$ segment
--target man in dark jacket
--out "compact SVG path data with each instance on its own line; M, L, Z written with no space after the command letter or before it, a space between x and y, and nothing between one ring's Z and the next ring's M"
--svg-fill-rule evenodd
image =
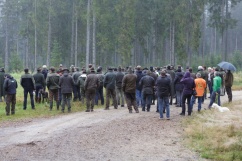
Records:
M57 110L59 110L60 101L59 100L59 87L60 89L59 83L60 75L55 72L55 68L53 67L51 67L50 70L50 72L47 77L46 81L47 87L49 91L49 98L50 110L52 110L53 106L53 98L56 102Z
M109 110L110 98L111 97L112 97L115 110L116 109L118 108L116 97L116 93L115 89L116 83L116 73L115 75L112 68L109 68L108 70L108 74L107 72L104 78L104 86L106 89L106 105L105 110Z
M195 87L195 83L193 78L191 77L190 72L186 72L184 76L181 80L180 82L184 85L184 87L182 95L182 113L181 111L180 115L185 115L186 109L186 99L188 103L188 115L191 115L192 110L190 102L191 102L191 98L193 90Z
M2 98L4 98L4 96L5 96L3 87L4 81L4 77L5 73L4 68L1 68L0 71L0 102L3 102Z
M35 88L35 81L33 76L29 73L29 69L27 68L25 69L24 70L25 74L22 75L20 81L21 86L24 88L24 98L23 109L26 110L27 106L27 98L29 92L30 95L31 105L32 109L35 109L34 101L33 96L33 92Z
M76 67L75 70L76 70L72 75L74 81L73 92L74 97L73 100L74 101L78 100L81 101L80 86L78 84L78 80L81 74L81 72L80 72L78 67Z
M86 93L86 112L91 112L89 111L93 112L95 96L96 94L96 90L98 89L99 85L99 80L96 74L95 75L95 71L93 67L90 70L90 74L88 74L84 84L84 86Z
M173 98L175 95L174 84L175 74L174 70L172 70L170 65L168 65L167 67L166 74L167 72L170 76L171 80L171 93L170 100L170 104L171 106L173 102Z
M153 67L152 65L150 68L150 73L151 71L150 76L154 78L155 82L156 82L158 76L156 72L155 74L155 71ZM152 104L155 104L156 96L155 95L155 91L153 94L152 100Z
M232 102L232 93L231 86L232 88L234 78L233 75L230 70L228 70L225 76L225 86L228 97L228 101L231 102Z
M163 108L167 109L166 110L166 117L169 121L170 117L170 110L169 97L171 93L171 81L166 75L165 69L161 71L161 76L158 77L155 84L157 92L158 103L159 107L160 119L163 119Z
M124 75L125 74L121 71L121 67L119 67L117 72L116 75L116 94L118 103L122 102L121 103L121 107L124 107L124 94L122 88L122 82Z
M174 85L176 93L176 100L177 104L176 107L182 107L182 93L184 86L180 81L183 77L183 72L182 74L181 69L178 69L176 73L175 79L174 81Z
M102 73L102 68L100 67L98 67L97 71L97 75L99 82L99 86L97 90L96 89L95 104L98 105L98 101L100 97L101 103L101 105L104 105L104 100L103 91L103 87L104 75Z
M122 89L123 89L126 100L127 106L130 114L131 112L132 114L132 105L133 107L137 114L138 113L139 113L138 107L136 103L135 90L136 92L136 85L137 75L133 74L132 68L130 67L129 66L128 72L129 73L125 75L122 82Z
M138 107L141 106L142 106L142 94L141 96L142 92L142 88L139 84L139 82L143 76L144 76L146 75L142 72L141 68L142 67L138 65L136 69L137 69L136 74L137 78L136 83L136 102Z
M74 82L72 77L69 75L69 71L68 69L64 69L64 73L63 74L60 78L59 87L60 85L62 96L62 112L64 113L66 103L68 107L68 112L71 112L71 101L73 89Z
M41 68L38 68L37 71L37 73L33 75L35 82L35 91L36 89L35 94L36 92L35 97L35 102L37 102L39 91L45 87L45 81L46 83L44 76L41 72Z
M151 71L147 71L146 76L142 77L139 83L139 84L142 88L142 111L145 111L145 107L147 103L147 112L151 111L150 110L152 100L154 91L155 82L154 78L150 76Z
M11 114L14 115L15 113L16 96L16 90L18 86L17 82L11 75L7 74L6 76L5 74L5 80L3 86L4 90L5 88L6 98L6 106L5 111L6 109L6 114L7 116L10 115L10 103L11 105Z

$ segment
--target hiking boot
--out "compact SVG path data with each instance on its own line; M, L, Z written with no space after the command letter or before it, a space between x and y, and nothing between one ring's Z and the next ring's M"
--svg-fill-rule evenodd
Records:
M84 112L90 112L90 110L88 109Z
M180 115L185 116L185 113L180 113Z

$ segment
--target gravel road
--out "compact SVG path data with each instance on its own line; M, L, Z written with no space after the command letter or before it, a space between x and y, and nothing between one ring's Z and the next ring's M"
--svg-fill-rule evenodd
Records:
M159 114L155 112L156 107L152 105L151 112L142 112L129 114L127 108L110 109L110 110L97 109L91 113L81 112L61 115L53 118L39 119L35 119L24 123L16 124L1 125L0 134L0 161L64 161L68 160L73 161L157 161L192 161L203 160L199 155L186 147L183 143L183 128L181 123L184 117L180 116L181 108L171 105L171 120L159 120ZM233 100L241 99L242 95L242 91L233 91ZM227 101L227 96L221 97L222 103ZM207 98L202 107L206 107L209 101ZM194 110L196 113L196 104Z

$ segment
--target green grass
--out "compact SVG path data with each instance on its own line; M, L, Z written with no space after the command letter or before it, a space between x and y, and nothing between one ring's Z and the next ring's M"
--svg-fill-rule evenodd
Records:
M242 117L241 100L240 102L236 102L229 104L229 108L232 110L228 113L224 113L221 115L218 111L212 110L203 111L203 112L199 114L195 114L190 118L184 120L185 132L185 141L188 146L192 149L200 153L201 157L218 161L242 161L242 120L241 115Z
M24 98L23 89L20 84L20 78L22 73L13 73L12 76L17 80L18 84L17 92L16 97L16 108L15 115L6 116L5 109L6 103L4 102L0 102L0 123L2 123L6 121L17 121L25 119L42 118L46 118L55 116L59 115L63 115L63 114L60 110L58 111L56 110L56 106L54 102L53 110L51 111L49 111L49 107L44 104L39 104L35 103L35 106L36 110L32 110L31 107L30 101L30 97L28 95L27 104L27 109L25 110L23 110L23 100ZM78 101L79 102L71 102L72 108L71 107L72 113L77 112L83 111L86 109L86 105ZM94 109L97 108L103 108L103 106L95 106ZM68 113L63 113L66 114Z

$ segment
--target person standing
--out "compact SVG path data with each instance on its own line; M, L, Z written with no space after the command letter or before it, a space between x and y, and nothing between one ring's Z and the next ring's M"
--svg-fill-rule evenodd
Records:
M3 86L4 82L4 79L5 71L3 67L0 69L0 102L4 102L3 101L2 97L3 99L5 95L4 92Z
M99 80L99 86L97 90L96 89L95 104L98 105L98 101L100 97L101 103L101 105L104 105L104 100L103 91L103 87L104 75L102 73L102 68L100 67L98 67L97 72L97 76Z
M4 89L6 94L6 106L5 111L6 109L6 115L9 116L10 114L10 103L11 105L11 114L14 115L15 113L16 96L16 90L18 86L17 82L11 75L7 74L6 76L5 74L5 80L3 86Z
M72 77L69 75L69 71L68 69L64 69L63 75L60 78L59 84L62 96L62 108L61 110L64 114L65 106L66 104L68 107L68 112L71 112L71 101L73 89L74 82Z
M114 73L112 68L108 68L108 74L107 72L104 78L104 86L106 89L106 105L105 110L109 110L110 98L111 97L112 97L114 106L114 109L117 109L118 107L116 97L116 93L115 89L116 83L116 75Z
M232 88L234 78L233 75L230 70L228 70L225 75L225 86L226 92L228 96L228 101L231 102L232 102L232 91L231 86Z
M171 81L166 75L166 73L164 69L163 71L162 69L161 74L156 81L155 86L156 86L158 102L160 117L160 119L163 119L163 110L165 107L166 111L166 117L168 121L170 118L170 108L169 97L171 93Z
M178 69L175 77L174 83L176 94L176 100L177 104L176 107L182 107L182 93L184 86L180 81L183 77L183 72L182 74L181 69Z
M122 88L122 82L124 75L125 74L121 71L121 67L118 67L118 70L116 74L116 91L117 101L118 103L121 102L121 107L124 107L124 94Z
M33 75L35 82L35 91L36 89L35 94L36 92L35 97L35 102L37 102L38 98L39 91L42 89L45 89L45 81L46 83L44 76L41 72L41 68L38 68L37 71L37 73Z
M73 101L77 101L77 100L81 101L80 86L78 84L78 80L81 74L81 72L80 72L78 67L76 67L75 70L77 70L73 73L72 77L74 81L73 91L73 95L74 95Z
M93 112L94 107L94 103L96 92L97 88L98 90L99 84L99 80L96 74L95 75L95 71L93 67L90 70L90 74L88 74L84 84L84 86L86 93L86 112Z
M129 67L128 72L124 77L122 81L122 89L123 89L126 101L129 112L130 113L132 113L132 105L133 107L137 114L138 113L139 113L138 107L136 103L136 96L135 98L136 90L136 83L137 77L133 72L131 67Z
M144 76L146 75L142 72L141 67L139 64L136 69L137 69L136 72L137 79L136 80L136 102L138 107L141 106L142 106L142 94L141 96L142 92L142 88L139 84L139 82L143 76Z
M173 103L173 97L175 96L174 83L175 78L175 74L174 70L172 70L170 65L168 65L167 68L166 73L170 75L171 81L171 90L170 101L170 105L174 104Z
M33 76L29 73L29 69L28 68L24 69L24 71L26 73L21 76L20 83L24 90L24 95L23 110L26 110L27 106L27 98L29 92L31 103L31 105L32 109L36 109L35 108L33 96L33 92L35 89L35 81Z
M142 77L139 83L139 84L142 88L142 111L145 111L145 107L147 104L147 108L146 111L149 112L150 110L151 105L154 91L155 82L154 78L150 76L151 72L149 71L147 71L146 74L146 76Z
M53 67L51 67L50 70L50 72L47 77L46 82L47 87L49 91L49 105L50 103L49 109L52 110L53 106L53 98L56 102L57 110L59 110L60 101L59 100L59 87L60 89L59 83L60 75L55 72L55 68Z
M220 97L222 82L222 78L218 75L221 73L217 72L214 72L214 76L215 76L213 79L213 90L212 95L210 99L210 103L209 103L208 107L210 110L212 105L215 101L216 97L217 94L218 98L218 103L219 107L221 103L220 102Z
M195 96L192 96L191 103L191 109L193 109L193 106L195 102L195 98L193 97L196 97L198 100L198 112L202 111L201 110L201 107L204 94L207 84L205 80L202 78L201 77L201 73L197 73L196 75L196 79L194 80L195 82L195 88L197 95Z
M195 87L195 83L193 78L191 77L190 72L186 72L180 82L184 85L184 88L182 94L182 112L179 114L184 116L186 111L186 99L188 103L188 115L191 115L192 109L191 110L191 105L190 103L193 90Z

